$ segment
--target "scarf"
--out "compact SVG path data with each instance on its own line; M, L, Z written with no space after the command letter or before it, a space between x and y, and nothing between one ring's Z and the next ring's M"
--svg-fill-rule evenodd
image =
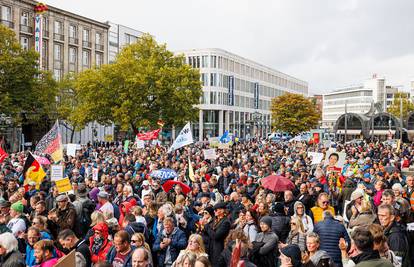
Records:
M92 249L93 254L97 255L103 244L104 240L103 238L99 237L94 237L92 248L91 251Z

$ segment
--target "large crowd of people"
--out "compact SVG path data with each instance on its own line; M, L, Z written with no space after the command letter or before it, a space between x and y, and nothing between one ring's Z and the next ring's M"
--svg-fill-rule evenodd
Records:
M97 143L84 146L74 156L66 156L61 163L72 185L71 192L60 193L50 176L50 165L42 165L48 175L39 186L34 182L24 181L22 171L28 152L12 153L0 166L0 247L1 267L34 266L55 266L62 257L75 250L76 267L141 267L156 266L160 267L293 266L392 266L401 267L414 266L413 232L414 214L414 177L408 172L414 155L414 145L406 144L396 147L379 142L346 144L332 143L328 145L299 142L281 142L257 141L237 142L227 149L216 149L217 159L204 159L203 149L208 148L208 143L198 143L167 153L167 147L148 144L142 149L131 148L126 152L122 143ZM283 176L295 184L290 190L268 190L261 181L269 175ZM162 169L174 170L178 176L170 178L179 182L166 193L164 185L166 179L154 177L151 173ZM340 168L330 172L328 161L338 160L338 153L346 153L345 163ZM314 165L308 152L328 153L332 156Z

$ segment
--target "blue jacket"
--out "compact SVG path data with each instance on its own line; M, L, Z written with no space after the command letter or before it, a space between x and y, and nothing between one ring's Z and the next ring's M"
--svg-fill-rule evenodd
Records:
M165 236L165 231L163 231L159 233L155 242L153 246L153 251L157 253L158 265L159 267L163 267L166 259L166 256L168 248L171 256L171 263L173 263L177 258L181 250L186 248L187 244L187 239L185 233L177 227L175 227L172 233L169 238L171 238L171 242L169 246L169 247L162 249L160 248L160 244L162 240Z
M323 250L327 252L329 256L330 256L337 266L342 266L341 253L339 246L339 242L340 238L344 238L348 244L352 244L351 243L350 239L345 227L338 221L333 218L329 217L321 221L315 225L314 232L318 234L320 238L320 250Z
M26 259L25 261L27 266L31 267L35 265L36 265L36 258L34 256L34 248L27 244L26 247Z

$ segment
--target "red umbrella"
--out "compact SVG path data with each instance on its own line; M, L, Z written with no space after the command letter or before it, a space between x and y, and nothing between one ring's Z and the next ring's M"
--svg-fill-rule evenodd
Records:
M273 191L274 192L282 192L288 190L293 190L295 187L292 181L283 176L271 175L266 177L261 180L261 183L263 187Z
M175 185L179 185L182 189L182 191L185 195L191 192L191 187L186 184L180 181L177 181L169 180L162 184L162 186L163 190L168 193L173 187Z

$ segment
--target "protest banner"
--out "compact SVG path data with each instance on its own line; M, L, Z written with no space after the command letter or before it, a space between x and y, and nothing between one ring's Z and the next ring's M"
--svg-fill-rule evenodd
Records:
M312 163L311 163L312 165L319 164L322 160L324 156L324 154L323 153L313 152L308 152L308 157L311 157L312 159Z
M76 256L75 258L76 253L76 249L73 249L70 253L66 255L59 259L59 261L53 266L58 267L63 267L76 266Z

